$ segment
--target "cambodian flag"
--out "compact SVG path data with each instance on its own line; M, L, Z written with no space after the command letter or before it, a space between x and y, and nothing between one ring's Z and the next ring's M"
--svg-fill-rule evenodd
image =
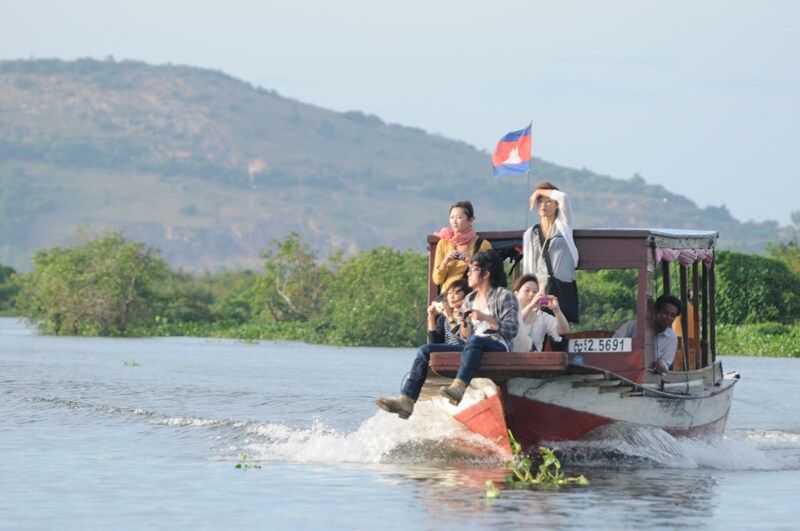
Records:
M529 169L531 150L531 123L528 127L522 130L509 132L498 143L493 155L492 160L495 178L505 175L512 174L526 173Z

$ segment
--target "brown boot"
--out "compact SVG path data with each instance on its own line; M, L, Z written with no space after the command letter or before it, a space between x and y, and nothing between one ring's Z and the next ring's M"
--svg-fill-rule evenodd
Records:
M402 419L407 419L413 413L414 405L414 401L408 397L402 394L395 398L389 398L379 397L375 400L378 407L390 413L395 413Z
M459 379L455 379L450 386L443 386L440 390L440 394L449 400L452 405L457 406L462 399L466 388L465 382Z

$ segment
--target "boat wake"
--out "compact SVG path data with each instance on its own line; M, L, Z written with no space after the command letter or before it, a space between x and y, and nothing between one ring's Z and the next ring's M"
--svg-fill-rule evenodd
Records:
M565 464L580 466L634 468L651 467L655 468L706 469L741 471L746 470L760 471L800 469L800 433L757 430L726 434L723 438L707 439L677 439L657 428L621 423L601 427L584 440L555 443Z
M213 459L237 461L245 453L250 461L274 461L328 464L387 464L498 468L508 456L494 444L468 430L446 412L429 402L418 402L413 415L407 420L379 411L364 421L354 432L344 432L328 426L323 419L317 419L308 427L292 427L279 422L191 417L171 417L138 408L124 408L70 400L35 397L27 399L42 406L78 411L89 417L113 415L138 423L181 430L207 430L215 442ZM722 439L677 439L657 428L621 423L600 427L582 441L564 441L544 444L557 450L563 465L605 468L651 468L773 471L784 470L800 470L800 432L757 429L728 431Z
M502 464L502 458L496 445L469 431L447 414L431 404L420 402L409 420L401 420L397 416L379 412L364 421L355 432L344 433L328 427L319 419L308 429L292 428L276 423L253 424L246 427L247 435L245 443L229 449L233 451L231 460L246 452L248 459L263 461L284 461L322 463L400 464L475 465L497 466Z

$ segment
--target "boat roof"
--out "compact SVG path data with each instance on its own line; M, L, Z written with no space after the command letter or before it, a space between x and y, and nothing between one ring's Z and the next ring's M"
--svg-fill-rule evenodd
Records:
M591 270L613 268L646 268L648 263L654 259L653 251L657 249L669 249L674 251L693 250L713 250L719 237L719 232L711 230L664 228L593 228L589 229L574 229L573 234L575 243L579 251L579 259L578 268ZM524 229L505 231L481 231L480 235L488 239L504 259L517 258L522 250L522 240ZM429 268L433 267L433 253L439 238L434 235L427 235L430 253L430 261ZM430 283L432 291L435 286Z
M576 229L576 231L599 231L613 233L628 233L637 234L642 232L668 237L683 237L714 238L718 237L718 232L711 230L688 229L666 228L645 228L603 228L581 229Z
M610 241L619 240L617 241L635 240L646 241L648 246L656 248L691 249L713 249L719 236L717 231L690 229L652 228L606 228L602 229L577 229L573 232L576 243L580 248L579 240L601 239Z

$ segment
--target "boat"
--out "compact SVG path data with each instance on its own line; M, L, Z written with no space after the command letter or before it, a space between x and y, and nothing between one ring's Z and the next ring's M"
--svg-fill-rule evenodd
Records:
M479 371L457 407L431 393L425 394L470 430L489 439L506 452L509 448L508 430L527 451L544 444L593 438L599 431L618 423L658 428L676 437L716 437L723 433L739 373L724 372L716 351L714 250L719 233L701 230L634 228L628 229L575 229L574 240L579 252L578 270L626 269L635 271L636 285L629 290L635 300L637 333L632 337L614 338L614 330L597 329L572 331L559 344L546 346L542 352L486 352ZM678 295L685 310L679 316L682 332L673 365L668 373L658 374L648 369L655 357L655 300L662 292ZM512 279L519 275L523 231L481 232L503 257ZM430 361L431 374L454 379L460 363L460 352L433 352ZM427 239L431 271L438 238L430 234ZM438 287L429 280L429 297L432 301L438 293Z

